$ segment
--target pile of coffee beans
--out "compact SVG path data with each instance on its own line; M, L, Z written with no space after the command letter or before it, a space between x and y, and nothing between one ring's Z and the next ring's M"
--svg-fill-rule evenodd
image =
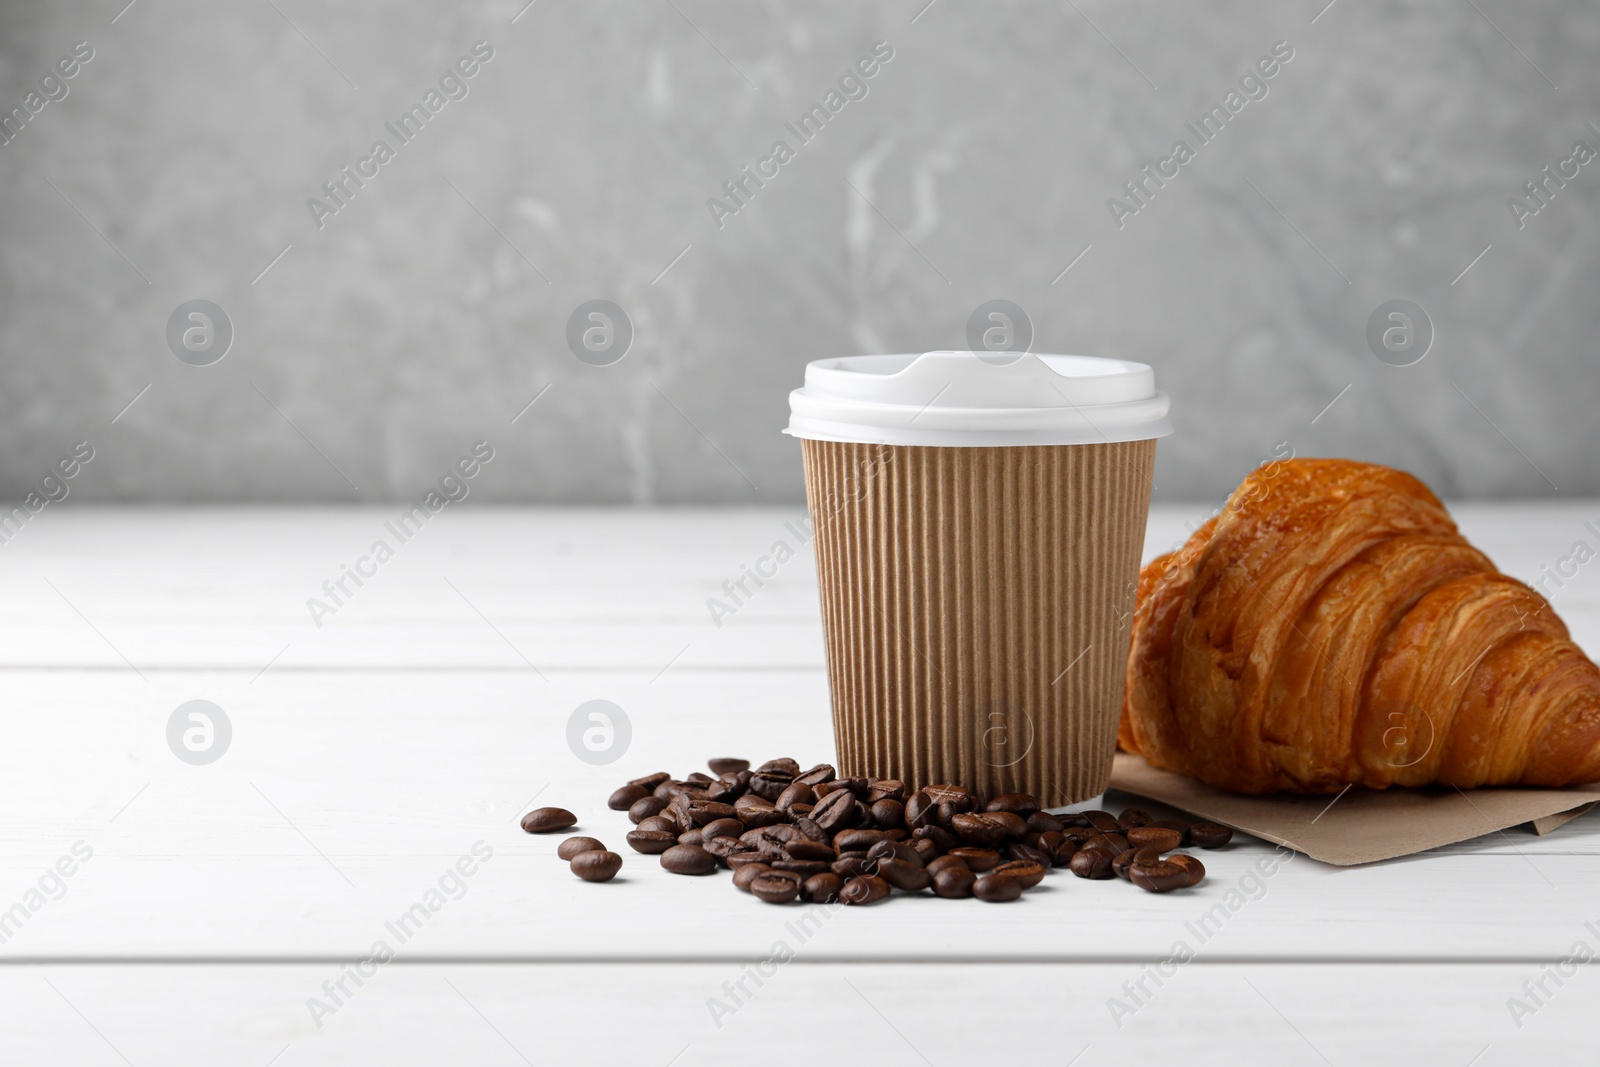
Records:
M765 902L876 904L896 891L995 902L1014 901L1059 867L1085 879L1121 878L1153 893L1195 886L1206 874L1200 860L1175 850L1191 845L1210 850L1228 844L1233 830L1214 823L1158 820L1137 809L1055 815L1041 809L1034 796L1013 792L985 800L958 786L938 784L908 792L902 781L840 777L830 764L803 770L795 760L782 757L753 768L743 759L713 759L707 769L679 781L663 771L630 781L610 795L609 808L626 812L634 826L626 841L635 852L658 856L662 868L674 874L706 875L720 867L733 870L733 885ZM590 836L564 840L557 852L584 881L607 881L619 872L623 859ZM558 832L576 826L576 816L564 809L549 807L528 812L521 824L528 833Z

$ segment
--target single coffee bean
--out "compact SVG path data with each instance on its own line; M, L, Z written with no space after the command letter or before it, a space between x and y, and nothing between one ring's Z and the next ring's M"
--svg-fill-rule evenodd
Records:
M849 828L857 821L857 800L851 792L841 790L828 794L812 811L809 817L826 831L833 832Z
M704 840L709 840L719 837L738 837L747 829L737 818L725 818L712 821L700 829Z
M872 904L887 898L891 891L889 883L881 877L873 875L864 875L850 878L844 883L840 891L840 897L847 905L863 905Z
M905 795L905 786L902 781L891 779L868 779L867 799L872 805L884 800L891 800L898 803L903 802Z
M570 860L582 852L594 850L604 851L605 845L594 837L569 837L561 842L557 850L557 857L563 860Z
M1051 853L1062 841L1066 840L1060 832L1054 831L1048 831L1041 833L1031 834L1024 838L1024 843L1047 854Z
M1009 861L1036 864L1044 871L1053 866L1053 862L1049 854L1045 851L1033 848L1018 842L1014 842L1005 846L1002 851L1003 856Z
M651 792L661 784L671 779L670 773L663 771L631 780L627 784L641 787Z
M784 757L766 761L755 769L755 773L762 774L773 773L783 775L791 779L800 773L800 766L793 758Z
M1177 854L1166 858L1168 862L1183 868L1187 877L1186 886L1196 885L1204 879L1206 871L1203 864L1195 857L1185 854Z
M1159 860L1160 854L1153 849L1132 848L1115 856L1112 861L1112 871L1115 876L1123 880L1130 880L1130 868L1135 861L1152 862Z
M698 793L699 791L683 782L676 780L668 780L660 784L653 790L652 795L668 801L685 792Z
M931 874L936 874L940 871L954 867L958 867L970 870L964 860L958 856L946 854L938 857L927 863L926 868Z
M982 809L987 812L1011 812L1025 820L1040 809L1035 796L1023 793L1006 793L992 798Z
M1038 811L1026 817L1027 829L1034 833L1059 832L1064 828L1060 818L1048 812Z
M787 812L796 804L806 804L815 805L817 798L810 785L796 781L784 789L774 802L778 810Z
M835 849L826 844L808 839L804 838L788 842L784 847L790 857L797 860L822 860L830 863L838 857Z
M767 861L775 870L791 872L796 874L802 879L818 874L831 872L831 863L826 861L806 861L776 857Z
M701 846L675 844L660 854L661 866L670 873L688 875L701 875L709 873L717 866L717 857Z
M1112 877L1111 862L1114 856L1109 851L1099 848L1088 848L1077 851L1069 862L1069 869L1078 877L1090 879L1104 879Z
M1130 868L1130 882L1150 892L1168 892L1188 885L1188 871L1182 866L1163 860L1157 860L1152 862L1136 862Z
M1006 839L1011 840L1019 839L1027 834L1026 820L1013 812L1000 811L985 813L980 817L998 822L1002 827Z
M830 865L831 871L847 879L875 874L876 869L876 861L867 859L864 853L854 853L843 856Z
M1117 819L1109 812L1101 810L1091 810L1083 813L1090 827L1106 834L1119 833L1121 828Z
M913 831L913 838L930 840L936 845L941 853L949 851L962 845L960 838L942 827L934 825L928 825Z
M965 814L955 802L944 801L937 804L932 817L933 823L951 829L954 817L959 814Z
M660 815L667 807L668 803L666 799L653 796L647 796L635 802L628 810L628 816L631 821L636 824L641 822L646 818Z
M1169 852L1179 847L1182 841L1182 835L1170 829L1146 825L1129 828L1123 835L1130 846L1137 848L1151 848L1161 852Z
M751 862L740 867L734 872L732 881L736 888L748 892L752 881L760 875L773 870L770 866L761 862Z
M1061 822L1064 831L1070 828L1078 828L1091 829L1089 821L1084 813L1062 813L1057 816L1058 821Z
M961 787L945 784L935 784L924 787L924 791L935 804L950 803L956 806L956 811L962 813L975 811L977 799L967 790Z
M757 849L739 838L727 837L705 838L702 830L702 839L701 846L721 860L740 852L757 852Z
M1080 847L1088 840L1092 838L1102 836L1099 831L1086 827L1067 826L1061 832L1064 837Z
M603 882L611 880L621 869L623 862L621 855L601 849L581 852L573 857L570 862L571 872L587 882Z
M1187 846L1191 840L1191 824L1180 820L1155 820L1147 825L1151 826L1174 830L1180 833L1182 837L1182 845Z
M755 828L772 825L784 821L785 816L770 800L751 794L739 797L734 804L735 815L746 827Z
M856 851L865 851L885 838L882 831L875 829L850 829L838 832L832 839L832 843L839 852Z
M904 843L884 840L873 846L868 852L868 859L878 860L890 858L896 859L922 867L924 864L920 856L911 846Z
M972 893L975 898L987 902L1007 902L1016 900L1021 897L1024 887L1022 882L1019 878L1001 872L997 869L976 879L972 887Z
M1047 866L1035 862L1020 860L1014 860L1002 864L993 869L992 875L1004 874L1016 878L1021 884L1024 890L1032 888L1042 882L1047 870Z
M704 838L701 830L695 829L679 834L677 839L679 844L690 845L702 845Z
M714 758L707 761L707 765L709 770L718 775L735 774L748 769L750 765L748 760L733 758Z
M1131 847L1126 837L1119 833L1107 834L1101 833L1093 836L1081 843L1080 848L1100 848L1115 855Z
M753 895L767 903L781 904L795 900L799 894L803 879L798 874L782 870L771 870L757 875L750 884L749 890Z
M1119 823L1124 829L1147 826L1154 821L1153 816L1141 809L1135 808L1127 808L1117 817Z
M844 881L835 873L825 873L811 876L802 885L801 896L805 901L813 903L834 903L838 898Z
M743 795L746 790L739 783L736 776L731 775L722 777L707 786L702 793L707 801L732 804L739 797Z
M680 831L675 821L661 816L653 816L639 822L636 828L640 830L662 831L677 835Z
M997 851L967 846L951 849L947 854L960 858L975 873L982 873L990 870L1002 863L1002 858Z
M608 799L608 807L612 810L626 811L636 802L650 795L650 791L639 785L627 784L614 791Z
M555 832L570 828L577 823L577 817L570 811L557 807L543 807L531 811L522 817L521 828L531 834L539 834Z
M830 765L820 764L795 776L795 782L810 787L826 782L832 782L836 777L836 769Z
M775 802L782 792L792 784L792 776L769 773L759 772L752 775L749 787L750 793Z
M748 830L739 837L741 841L754 847L770 847L779 848L791 841L807 839L798 829L789 824L780 823L769 826Z
M869 810L874 824L883 828L899 828L904 827L905 811L903 803L893 798L883 798L872 803Z
M795 818L792 824L801 835L809 840L823 844L832 844L832 836L812 819L803 815Z
M978 814L958 813L951 816L950 829L967 845L983 847L991 847L999 844L1007 835L1007 827L999 818L997 814Z
M920 864L915 864L893 857L877 859L878 875L895 888L907 892L916 892L928 888L933 879Z
M1050 851L1050 855L1053 865L1057 867L1067 867L1078 850L1078 843L1064 836Z
M931 824L937 806L925 791L918 790L905 801L905 819L907 827L915 831Z
M919 861L924 865L940 855L940 851L931 840L925 838L913 840L907 843L917 854Z
M958 862L933 874L932 888L936 896L949 899L962 899L972 896L977 875Z
M1203 849L1215 849L1228 845L1233 835L1233 829L1207 820L1193 823L1190 829L1190 836L1194 844Z
M730 869L737 872L748 866L756 864L767 865L758 852L752 850L744 852L734 852L717 858Z
M627 844L635 851L644 854L661 854L678 845L677 835L667 831L635 829L626 835Z
M697 771L689 774L685 780L685 784L703 787L713 781L712 777Z

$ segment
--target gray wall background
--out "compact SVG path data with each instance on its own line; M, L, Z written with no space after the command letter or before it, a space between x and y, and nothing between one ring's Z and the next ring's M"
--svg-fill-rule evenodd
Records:
M0 495L19 497L83 438L97 455L71 486L82 499L176 501L414 499L480 437L498 454L473 486L474 500L767 503L802 499L798 445L778 433L806 361L835 354L963 347L967 317L981 301L1004 297L1028 312L1036 349L1150 361L1173 400L1178 433L1160 446L1157 498L1218 500L1263 456L1348 455L1405 466L1454 497L1600 494L1596 206L1600 161L1587 166L1519 231L1506 200L1581 140L1600 145L1600 6L1575 0L1275 0L1192 3L660 0L329 3L310 0L0 3L0 110L9 111L81 39L96 55L0 154ZM494 59L320 231L305 204L481 38ZM1295 58L1121 230L1105 204L1143 164L1158 158L1279 39ZM620 303L637 331L627 358L602 369L578 361L564 342L568 314L594 297ZM1437 333L1426 359L1405 368L1379 362L1364 339L1372 310L1395 297L1419 302ZM166 346L168 314L196 297L220 304L237 334L227 357L206 368L182 364ZM895 57L803 148L784 130L881 39ZM719 231L705 201L781 137L798 156Z

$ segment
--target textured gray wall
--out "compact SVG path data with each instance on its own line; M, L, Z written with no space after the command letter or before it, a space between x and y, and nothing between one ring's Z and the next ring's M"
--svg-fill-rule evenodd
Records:
M0 5L0 111L16 106L82 40L95 54L0 152L0 494L20 496L82 439L96 452L71 485L86 500L366 500L415 498L480 437L497 450L472 487L479 501L768 502L801 498L798 446L778 433L806 360L836 354L963 347L969 313L989 298L1011 299L1030 315L1036 350L1112 355L1154 363L1180 428L1159 450L1159 497L1218 499L1262 456L1343 454L1405 466L1451 495L1600 494L1596 207L1600 161L1583 167L1519 228L1507 200L1581 141L1600 149L1600 6L1575 0L1304 0L1191 4L661 0L329 3L307 0L12 2ZM636 333L627 357L604 369L579 362L564 339L573 308L598 297L623 306ZM1365 340L1373 309L1396 297L1419 302L1437 331L1427 358L1404 368L1379 362ZM236 331L227 357L208 367L179 362L164 336L169 314L193 298L215 301ZM409 145L384 130L481 39L494 54ZM809 145L785 130L881 39L894 54ZM1295 54L1209 145L1186 130L1282 39ZM382 137L396 155L320 230L305 202ZM796 157L719 229L706 200L782 138ZM1196 156L1118 228L1106 201L1182 137Z

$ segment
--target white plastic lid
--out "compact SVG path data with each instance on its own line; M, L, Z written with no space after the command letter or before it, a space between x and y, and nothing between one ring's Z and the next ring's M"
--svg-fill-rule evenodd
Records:
M1083 356L938 351L916 354L850 356L816 361L807 365L804 387L790 393L791 418L786 433L804 439L942 447L1087 444L1153 439L1171 434L1168 396L1155 390L1153 370L1146 364Z

